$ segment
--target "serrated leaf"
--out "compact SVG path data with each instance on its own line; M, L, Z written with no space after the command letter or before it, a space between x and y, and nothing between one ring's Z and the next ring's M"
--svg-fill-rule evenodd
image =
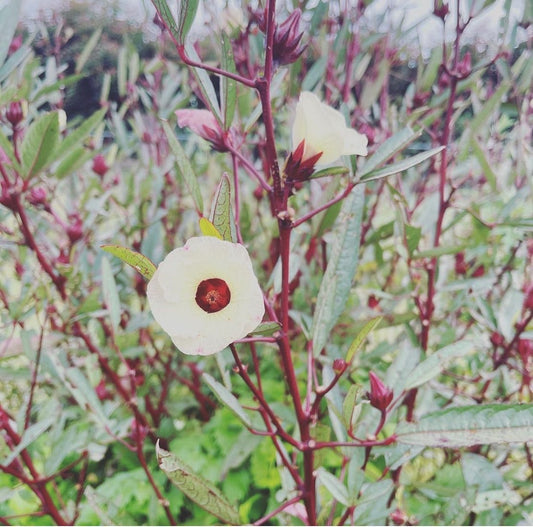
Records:
M200 217L199 222L200 230L204 236L208 236L215 237L222 240L224 238L221 234L211 221L204 217Z
M313 321L313 354L318 355L326 343L332 329L343 311L350 292L352 282L358 262L362 215L364 206L364 190L362 186L357 186L344 201L336 223L334 240L328 265L319 290Z
M319 467L316 471L318 481L324 486L337 501L347 507L353 505L350 501L348 491L345 485L335 476L327 471L323 467Z
M167 121L163 121L162 124L172 152L176 160L179 169L184 179L186 185L194 200L198 213L202 214L203 208L203 201L199 185L191 163L186 154Z
M24 179L29 179L46 166L53 158L54 151L59 141L59 117L58 112L51 112L41 116L31 124L21 146L21 154L23 174Z
M80 167L94 155L94 153L82 146L76 146L66 155L65 155L57 167L54 167L54 178L61 179L70 174Z
M514 405L496 404L487 404L448 408L425 416L417 423L402 423L396 430L397 441L401 443L439 447L449 447L453 448L468 447L480 444L511 443L517 442L521 443L530 442L533 437L533 404Z
M107 258L103 258L101 267L102 273L102 290L103 298L107 308L113 329L117 332L121 316L119 294L110 264Z
M116 245L102 245L101 248L105 251L117 257L132 267L142 275L149 280L151 279L156 270L156 266L152 263L150 259L143 255L133 250Z
M368 321L359 332L351 344L346 355L346 363L350 364L354 357L356 352L360 349L365 339L379 324L382 321L383 317L381 316L375 318Z
M224 240L228 241L237 242L237 237L234 218L232 213L231 202L231 184L227 174L223 174L215 195L214 202L211 213L210 219L213 224Z
M240 404L235 396L224 386L217 381L210 375L204 372L202 376L205 381L222 404L223 404L240 420L248 427L252 426L250 419L248 415Z
M156 446L156 453L160 468L163 470L171 482L190 499L206 511L212 514L222 521L232 525L238 525L240 521L239 513L213 484L194 472L185 462L169 452L160 448L158 443Z
M264 322L259 325L255 330L250 333L250 335L261 335L265 336L274 334L276 331L280 330L281 326L278 322Z
M427 382L436 376L456 359L470 353L475 347L473 343L469 341L459 341L441 349L431 355L415 367L408 377L404 389L407 390L418 387Z
M232 124L235 112L237 94L236 81L225 76L221 76L221 97L223 112L223 118L224 130L228 130ZM236 73L236 68L233 56L233 52L230 40L224 32L222 35L222 68L226 71L233 73Z
M21 2L15 1L8 2L6 6L5 4L0 10L0 66L4 64L4 60L6 59L10 45L16 30L20 12Z
M360 178L359 182L366 182L375 180L390 176L409 169L421 163L442 151L446 147L442 146L439 146L402 160L366 174Z
M4 466L10 465L15 458L19 455L21 451L25 449L38 438L58 420L53 416L48 418L41 420L30 426L25 430L19 443L10 453L6 458L2 460L0 464Z

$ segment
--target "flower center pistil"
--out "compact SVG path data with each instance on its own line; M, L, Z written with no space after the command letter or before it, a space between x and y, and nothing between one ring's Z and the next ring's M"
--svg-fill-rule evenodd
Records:
M198 286L195 298L196 302L201 309L208 313L215 313L225 308L229 303L231 298L231 294L228 286L224 280L217 278L212 278L201 281Z

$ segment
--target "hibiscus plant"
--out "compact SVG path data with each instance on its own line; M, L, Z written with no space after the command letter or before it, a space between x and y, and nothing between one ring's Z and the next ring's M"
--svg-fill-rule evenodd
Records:
M72 119L65 104L67 87L76 83L102 32L97 28L78 57L74 72L56 73L60 55L50 56L42 69L26 43L12 41L20 9L13 1L0 10L0 102L1 250L10 271L1 287L3 387L0 391L1 522L72 524L270 524L325 525L446 523L512 523L532 518L533 428L533 246L531 238L532 109L530 44L521 39L531 15L504 10L497 40L473 58L467 30L491 8L490 2L435 2L428 19L443 33L440 44L414 57L408 31L386 32L371 15L372 2L252 2L218 12L220 21L204 6L208 35L196 31L199 0L180 0L177 11L168 0L154 0L157 53L143 61L128 42L117 57L117 102L110 97L110 74L104 73L98 110L86 119ZM59 30L55 36L57 53L69 38Z

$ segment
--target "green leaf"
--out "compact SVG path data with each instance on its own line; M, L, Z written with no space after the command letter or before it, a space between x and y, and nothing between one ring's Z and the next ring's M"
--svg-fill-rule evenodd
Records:
M362 215L364 206L364 190L362 186L357 186L344 201L336 223L336 234L327 268L322 281L318 295L313 321L313 354L318 355L325 345L332 329L343 311L350 292L352 282L358 262Z
M9 47L15 33L19 17L21 5L22 3L18 1L8 1L0 10L0 66L3 65L8 53Z
M90 38L85 45L82 51L78 57L76 63L75 72L80 73L88 59L94 50L101 36L103 28L99 26L93 33Z
M207 105L221 126L224 125L218 100L216 91L209 75L204 69L193 67L190 71L192 72L197 82L201 92ZM202 62L193 45L188 42L185 46L186 53L189 58L197 62Z
M57 418L53 416L45 419L41 420L30 426L25 430L19 443L10 453L0 464L4 466L10 465L20 453L43 434L52 425L57 422Z
M415 133L411 128L407 127L399 131L382 143L373 155L366 160L360 172L360 179L372 172L396 154L404 149L422 134L422 130Z
M221 76L221 97L223 112L224 130L228 130L232 124L235 112L237 94L236 89L236 81L225 76ZM236 67L234 61L232 48L230 40L224 32L222 35L222 68L226 71L233 73L236 73Z
M119 326L121 315L119 294L110 264L107 258L102 258L102 288L103 298L107 308L113 329L116 332Z
M211 221L204 217L200 217L199 222L200 230L204 236L208 236L215 237L222 240L223 238L222 234L218 230Z
M306 75L302 83L301 91L312 91L318 83L320 81L324 79L327 65L328 57L325 55L315 60L313 64Z
M261 335L265 336L274 334L275 332L280 330L281 326L278 322L264 322L259 325L255 330L250 333L250 335Z
M7 156L12 166L15 171L20 172L20 167L19 163L16 158L12 144L2 132L0 129L0 147Z
M65 155L58 165L54 169L54 178L61 179L70 174L80 167L86 162L93 157L94 153L82 146L76 146L66 155ZM60 157L56 157L57 160Z
M469 341L459 341L443 348L434 353L415 367L413 371L408 375L404 389L408 390L420 386L438 375L443 370L451 364L458 358L466 355L475 349L475 345Z
M167 121L162 121L163 127L169 143L169 145L175 157L179 169L185 181L187 187L192 196L199 214L201 214L203 210L203 201L199 185L191 163L181 145L176 138Z
M4 64L0 68L0 82L2 82L25 61L28 56L32 54L32 49L26 44L20 48L12 54L9 57ZM20 92L19 90L19 94L24 94L24 91Z
M23 175L24 179L29 179L46 166L48 162L53 159L54 151L59 141L59 116L58 112L51 112L41 116L31 124L21 146L21 152Z
M228 241L237 242L237 237L234 219L231 206L231 184L228 175L224 173L222 177L216 192L210 218L211 221L224 240Z
M419 227L414 227L408 224L404 224L405 231L405 235L407 246L408 251L410 256L412 256L414 252L418 247L422 234L422 229Z
M325 168L313 173L309 179L315 179L323 177L338 175L341 175L349 173L349 168L342 166L337 167L333 167Z
M362 405L357 403L360 398L362 390L361 387L355 385L351 385L343 402L342 415L344 424L350 431L356 424L362 409Z
M360 349L365 339L379 324L383 320L383 316L379 316L368 321L359 332L355 338L352 342L349 348L345 359L348 364L350 364L354 357L356 352Z
M480 166L483 173L489 184L492 191L495 192L497 189L497 177L492 169L488 160L481 146L474 136L472 137L470 143L473 153Z
M439 146L402 160L366 174L360 178L359 182L366 182L375 180L390 176L406 170L419 164L442 151L446 147L442 146Z
M240 420L248 427L252 426L251 422L248 415L240 404L235 396L224 386L217 381L210 375L204 372L202 376L205 381L222 404L223 404Z
M335 476L327 471L323 467L319 467L316 471L318 481L329 491L335 500L347 507L353 505L350 501L348 491L345 485Z
M510 443L514 442L523 443L531 441L533 437L533 404L514 405L496 404L487 404L448 408L425 416L417 423L402 423L397 429L396 434L398 442L407 444L454 448L465 447L481 444Z
M233 525L238 525L240 522L239 513L230 503L222 493L208 481L193 472L191 468L184 462L171 453L160 448L158 443L156 446L156 453L160 468L163 470L171 482L190 499L206 511L212 514L224 522Z
M156 270L156 266L152 263L150 259L139 253L130 249L116 245L102 245L101 248L105 251L117 257L132 267L142 275L149 280L151 279Z

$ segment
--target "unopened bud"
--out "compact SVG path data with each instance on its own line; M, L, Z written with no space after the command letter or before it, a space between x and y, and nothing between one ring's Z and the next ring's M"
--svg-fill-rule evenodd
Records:
M81 217L77 214L71 214L70 217L71 222L67 229L67 234L72 244L73 244L80 240L83 236L83 223Z
M23 101L14 101L10 103L5 113L5 117L11 124L13 128L17 128L18 126L27 115L28 107L27 101L21 100Z
M490 339L491 343L496 347L500 347L504 346L505 342L503 335L498 332L492 332Z
M463 58L457 65L457 74L462 78L466 77L470 74L472 70L471 61L471 56L470 51L466 52Z
M273 55L274 60L279 64L284 65L295 62L305 50L305 46L300 46L300 42L303 35L299 28L300 24L301 14L301 9L295 9L283 23L276 27L274 36Z
M41 187L35 187L31 189L31 190L27 198L30 204L34 206L45 205L47 204L47 194L45 189Z
M369 373L370 387L370 392L367 392L367 396L369 399L371 405L381 411L384 412L391 402L393 398L393 391L386 387L382 381L372 372Z
M103 155L101 154L97 154L93 159L93 161L92 170L101 177L102 177L106 174L109 169L109 168Z
M434 0L434 3L433 14L444 21L445 17L449 14L449 9L446 1L444 0Z
M284 171L289 181L305 181L313 174L316 164L322 155L322 151L304 160L303 158L305 147L305 140L302 140L294 151L290 153L285 165Z
M340 374L344 372L347 368L347 364L345 360L341 358L338 358L333 361L333 370L336 374Z

